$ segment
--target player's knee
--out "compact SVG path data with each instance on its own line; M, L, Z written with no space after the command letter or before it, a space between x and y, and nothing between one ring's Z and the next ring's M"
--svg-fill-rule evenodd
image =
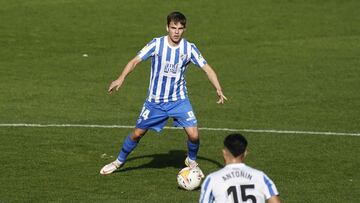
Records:
M195 132L190 134L189 133L188 137L190 141L194 143L198 143L199 141L199 136L197 132Z
M138 129L135 129L131 136L131 139L134 141L140 141L141 138L145 135L146 131Z
M139 134L137 134L133 133L131 137L132 142L133 141L137 141L136 142L140 141L140 139L141 139L143 135Z

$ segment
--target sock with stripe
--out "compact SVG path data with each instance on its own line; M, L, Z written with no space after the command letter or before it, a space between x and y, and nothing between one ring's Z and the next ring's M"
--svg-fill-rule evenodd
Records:
M117 159L122 163L124 163L125 162L127 157L136 147L138 143L138 141L132 141L131 138L131 134L129 134L125 140L125 142L124 142L121 150L119 154Z
M195 142L193 142L189 140L187 142L188 152L188 156L190 159L195 161L197 157L197 155L199 148L199 141Z

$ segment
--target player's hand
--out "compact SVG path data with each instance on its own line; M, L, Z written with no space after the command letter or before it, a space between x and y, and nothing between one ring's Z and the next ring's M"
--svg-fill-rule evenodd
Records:
M227 99L224 95L222 91L223 90L217 90L217 94L219 99L217 102L219 104L224 104L225 100L227 100Z
M108 89L108 92L111 94L114 89L115 89L117 92L122 85L123 81L124 80L116 79L118 80L114 80L110 85Z

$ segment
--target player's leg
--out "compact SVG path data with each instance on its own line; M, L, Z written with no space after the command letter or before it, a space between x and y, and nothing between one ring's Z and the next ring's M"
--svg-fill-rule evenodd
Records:
M147 131L147 130L142 129L138 128L134 128L136 129L126 137L123 144L120 152L116 160L106 165L100 170L100 174L105 175L110 174L119 168L123 166L125 162L127 157L136 147L141 138L144 136Z
M169 116L174 118L174 125L178 127L183 127L186 133L188 138L187 143L188 152L188 156L185 161L186 166L195 167L199 164L196 163L197 154L199 149L200 138L199 140L199 135L197 127L197 120L194 113L191 105L189 100L187 99L183 99L185 100L181 100L174 102L169 111Z
M121 150L117 158L117 159L119 162L119 164L121 164L125 163L127 157L136 147L142 137L144 136L147 131L147 130L142 129L138 128L134 128L136 129L132 133L127 136L124 142Z
M200 142L198 131L197 127L195 126L193 127L185 127L184 129L186 133L188 138L187 143L188 152L188 156L185 161L185 164L188 166L192 167L192 168L197 166L198 165L196 161L197 157L197 154L199 150Z
M106 165L101 169L100 174L109 174L124 165L127 157L136 147L141 138L144 136L148 129L152 129L158 132L162 130L165 125L168 118L167 114L160 108L154 104L150 103L146 101L138 118L135 130L130 134L126 137L120 152L117 159L111 163Z
M136 127L133 133L128 135L124 142L124 143L117 159L120 163L121 164L125 163L127 157L136 147L141 138L144 136L148 129L152 129L158 132L162 130L162 129L165 125L168 118L166 113L155 105L148 102L145 102L145 103L137 121Z
M191 168L193 168L198 167L198 163L196 162L198 150L199 150L200 139L197 126L193 126L195 127L185 127L184 129L188 137L187 145L188 149L188 156L185 160L185 165ZM203 172L199 169L201 177L204 178L205 176Z

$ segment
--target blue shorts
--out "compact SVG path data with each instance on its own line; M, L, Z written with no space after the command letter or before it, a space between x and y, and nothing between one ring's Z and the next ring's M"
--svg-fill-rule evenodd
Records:
M152 129L156 131L160 132L166 124L169 118L173 118L174 122L173 123L175 127L192 127L197 126L197 120L193 112L193 110L189 100L185 99L183 100L179 100L172 102L158 103L154 103L147 101L144 104L141 112L139 116L137 121L136 128L145 129L143 130Z

